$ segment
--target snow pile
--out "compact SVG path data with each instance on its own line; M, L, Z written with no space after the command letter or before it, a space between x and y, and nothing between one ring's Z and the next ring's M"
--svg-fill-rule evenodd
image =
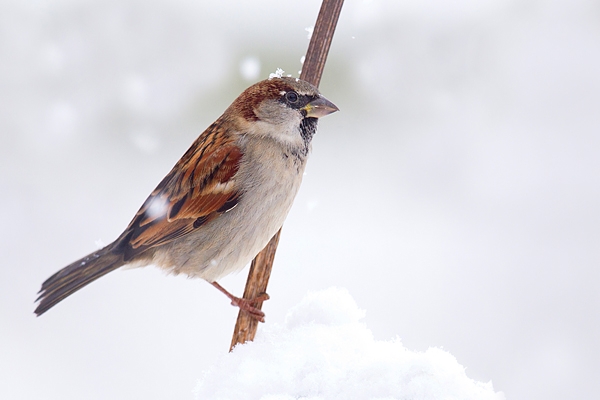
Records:
M412 352L403 347L400 340L376 341L364 323L358 322L365 316L345 289L331 288L320 292L310 293L296 306L289 311L283 326L277 324L262 326L257 335L255 342L237 346L232 353L225 356L203 376L196 390L196 399L237 399L284 400L300 399L310 400L341 399L456 399L467 400L504 399L503 392L495 393L491 383L480 383L468 378L464 369L451 354L440 349L431 348L425 352Z
M277 68L275 72L269 74L269 78L268 79L270 80L274 78L280 78L283 76L284 72L284 70L280 68Z

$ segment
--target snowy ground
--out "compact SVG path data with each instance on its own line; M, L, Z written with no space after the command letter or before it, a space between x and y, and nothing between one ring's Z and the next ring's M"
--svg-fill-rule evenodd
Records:
M491 383L479 383L468 378L463 367L449 353L437 348L431 348L424 352L408 351L399 340L381 341L374 340L372 333L361 321L365 313L359 308L346 290L333 288L317 292L311 292L286 315L284 324L273 324L264 328L252 343L237 346L231 354L224 355L201 379L196 392L196 399L228 399L235 400L250 399L273 400L377 399L468 400L505 400L503 393L494 393Z
M466 379L489 383L509 399L595 398L600 390L600 315L600 250L600 6L589 1L346 1L320 89L342 110L322 120L304 182L284 229L266 302L267 324L261 327L263 337L285 325L286 314L308 293L335 286L345 288L366 315L363 321L377 343L395 343L410 354L425 354L433 347L466 368ZM117 271L92 284L40 318L33 317L33 301L42 281L67 263L116 238L148 194L203 129L214 120L245 87L280 67L295 75L307 45L305 28L313 24L320 2L230 1L206 2L64 1L42 2L0 2L0 184L2 219L0 226L0 399L191 399L205 373L217 377L229 345L236 312L221 294L204 282L164 276L156 269ZM234 293L241 293L246 272L220 282Z

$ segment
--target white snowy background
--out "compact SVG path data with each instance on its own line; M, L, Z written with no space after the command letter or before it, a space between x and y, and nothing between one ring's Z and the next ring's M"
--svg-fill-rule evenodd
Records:
M362 321L378 343L394 340L411 351L425 352L431 347L442 348L466 368L466 376L505 393L507 399L593 399L600 390L600 6L597 1L488 0L430 1L346 1L321 85L322 92L342 110L322 120L303 186L284 228L269 289L265 332L273 332L309 291L343 287L366 314ZM204 282L165 275L153 268L112 272L37 319L33 314L35 295L42 281L60 268L119 235L145 198L201 131L213 121L245 87L281 67L295 76L308 43L305 28L314 24L320 1L66 1L1 1L0 6L0 374L0 399L193 399L200 379L224 364L237 312L220 293ZM220 282L234 293L242 293L246 271Z

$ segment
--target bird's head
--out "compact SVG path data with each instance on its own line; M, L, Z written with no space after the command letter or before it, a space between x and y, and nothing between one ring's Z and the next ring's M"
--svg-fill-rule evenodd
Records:
M317 119L339 110L334 104L321 95L318 89L309 83L296 78L283 77L281 78L272 78L256 83L244 91L232 104L225 113L233 116L245 126L248 133L269 136L286 143L292 143L301 140L307 145L316 131Z

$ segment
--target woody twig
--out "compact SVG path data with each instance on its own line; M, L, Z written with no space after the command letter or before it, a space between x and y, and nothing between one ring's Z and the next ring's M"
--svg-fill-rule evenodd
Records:
M300 78L318 87L320 82L331 43L344 0L323 0L322 4L307 51ZM280 229L274 236L264 249L260 252L252 262L243 297L247 299L255 298L266 291L281 231ZM253 340L257 331L258 321L247 313L240 309L238 316L230 348L230 352L235 345ZM255 306L260 309L263 302L259 302Z

